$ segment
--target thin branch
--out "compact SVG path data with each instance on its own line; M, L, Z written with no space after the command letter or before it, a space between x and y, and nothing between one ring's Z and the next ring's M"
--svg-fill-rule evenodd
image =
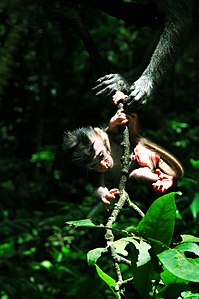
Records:
M128 178L128 169L129 165L130 149L129 135L129 131L127 127L125 127L123 134L123 139L122 146L124 150L124 152L122 158L122 166L121 177L119 185L119 188L120 194L118 202L114 205L113 211L108 219L106 226L112 228L112 226L124 205L127 199L128 195L125 190L126 183ZM105 236L105 238L110 249L117 277L117 281L119 282L119 286L123 286L122 285L123 280L121 270L118 261L118 256L115 250L114 241L114 237L113 233L111 229L107 229ZM119 288L115 290L118 291L121 295L124 291L120 288ZM123 104L122 103L118 105L118 109L122 109L123 108Z
M143 218L145 215L141 209L130 200L129 195L128 198L126 200L128 204L128 206L134 210Z
M128 193L125 191L126 183L128 179L129 173L130 151L130 146L129 131L126 125L123 134L123 139L121 144L123 148L123 154L121 159L122 165L121 176L119 185L119 189L120 193L118 202L114 206L111 214L108 219L106 226L108 228L105 235L105 239L110 250L115 270L117 277L117 282L116 286L115 291L119 293L119 294L123 294L123 290L121 287L128 282L123 280L121 270L119 264L124 262L129 265L132 263L128 260L119 256L116 251L114 244L114 235L112 229L113 224L116 220L119 214L126 202L127 202L129 206L135 210L142 217L144 217L144 213L134 204L130 200ZM118 109L123 109L123 103L118 104Z
M121 263L131 266L131 261L129 261L129 260L125 258L120 256L121 255L116 254L115 256L115 260L119 263Z
M116 285L116 290L121 288L121 286L128 283L133 281L135 279L132 277L130 278L129 278L120 282L118 281Z

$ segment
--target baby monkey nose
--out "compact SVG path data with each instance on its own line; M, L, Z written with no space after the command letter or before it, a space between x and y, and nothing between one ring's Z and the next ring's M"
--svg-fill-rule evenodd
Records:
M108 164L106 160L102 160L101 162L100 160L100 164L103 168L108 169L109 168Z

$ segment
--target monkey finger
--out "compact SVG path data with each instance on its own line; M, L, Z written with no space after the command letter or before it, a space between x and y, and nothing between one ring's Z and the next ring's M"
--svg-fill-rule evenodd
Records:
M127 118L127 116L125 112L123 111L125 110L118 110L116 114L117 115L122 118L128 119Z
M125 118L121 117L119 118L118 119L118 124L123 125L128 123L128 120Z
M115 199L115 195L110 193L108 193L105 197L106 200L113 199Z
M137 105L142 106L146 104L148 100L146 93L140 92L139 92L137 96L134 97L134 101L137 102Z
M109 206L110 202L111 201L107 200L104 196L102 199L102 203L103 201L104 205L107 205L108 204Z
M120 117L127 119L127 117L126 113L122 112L119 113Z
M161 169L156 169L156 174L159 176L163 173L159 170Z
M145 99L140 102L141 105L145 105L147 102L147 100Z
M115 84L115 80L113 79L105 79L101 80L100 84L97 85L98 88L99 86L99 88L103 86L107 86L107 87L111 85L112 84L116 85Z
M109 191L111 194L119 194L121 192L116 188L114 188Z
M122 119L121 124L125 124L128 123L128 120L123 120Z
M107 87L105 83L104 85L104 81L101 81L99 84L92 88L92 90L97 91L97 90L101 91L101 90L105 85Z
M113 76L113 74L108 74L110 75L106 75L101 77L96 80L96 83L100 83L104 81L112 78Z
M164 181L168 180L169 181L173 180L173 177L164 173L159 169L156 169L156 173L158 176L160 180L164 180Z
M98 81L95 82L100 82L105 80L113 78L115 75L113 74L108 74L104 76L103 76L96 80Z
M135 111L135 109L137 110L142 107L142 103L141 105L140 101L135 101L135 99L130 96L127 98L126 111L129 112L127 111L132 111L132 107Z
M104 87L106 88L99 90L100 91L96 92L96 96L102 96L100 95L107 96L108 96L109 92L110 92L108 87Z
M115 84L111 84L113 85L109 85L104 88L105 89L99 90L96 94L97 96L100 95L108 96L111 95L116 91ZM101 87L104 87L104 85L103 83Z
M122 92L118 90L117 90L115 94L113 96L113 101L115 105L116 103L116 106L119 102L120 101L127 101L125 100L129 97Z
M160 186L155 183L152 184L152 185L155 191L157 191L161 192L161 187L163 186Z
M96 86L91 89L93 90L101 90L105 85L107 87L110 83L110 81L105 79L105 77L103 77L101 78L96 81L97 83L97 85Z
M128 122L128 120L125 114L123 113L117 115L117 119L120 121L123 121Z
M123 117L119 117L115 119L115 122L118 124L126 124L128 121L129 120Z
M135 102L139 102L139 104L143 104L141 103L146 101L146 94L145 90L136 88L132 90L129 96L130 98L131 96L131 100L133 100Z

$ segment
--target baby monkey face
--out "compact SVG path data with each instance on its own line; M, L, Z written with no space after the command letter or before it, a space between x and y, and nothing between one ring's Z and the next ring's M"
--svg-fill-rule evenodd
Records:
M101 136L97 135L94 136L92 142L93 142L93 146L95 153L94 159L93 160L88 167L98 172L102 173L107 171L113 167L113 160L110 153L110 148L106 139Z

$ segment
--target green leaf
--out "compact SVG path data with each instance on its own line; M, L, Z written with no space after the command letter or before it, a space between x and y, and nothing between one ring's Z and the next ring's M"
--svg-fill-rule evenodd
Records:
M149 252L149 250L151 247L149 244L141 240L140 243L136 242L137 244L138 245L134 244L137 250L139 251L138 256L137 267L141 266L147 263L151 258Z
M94 224L91 219L81 219L83 220L79 220L69 221L65 223L69 225L71 226L80 227L99 227L99 226Z
M47 147L47 149L42 151L40 151L36 153L32 154L31 158L31 162L37 162L43 160L49 161L53 161L55 157L54 149L50 148L52 147Z
M97 272L99 276L110 288L114 294L117 299L121 299L121 297L119 293L115 291L116 281L111 277L107 274L101 270L101 268L97 265L95 265L96 267Z
M187 283L189 282L185 280L176 276L167 270L164 270L161 274L161 276L160 274L162 280L165 285L167 285L179 283Z
M182 234L184 235L181 235L182 239L182 243L191 242L191 243L195 242L199 242L199 238L191 235L186 234Z
M199 294L193 293L190 291L185 291L181 293L182 298L187 299L198 299L199 298Z
M180 122L175 120L171 120L170 123L171 126L173 130L174 130L178 133L181 133L182 131L182 129L184 129L190 126L189 125L189 124L184 122Z
M79 227L97 228L98 228L107 230L105 229L108 229L118 233L127 236L125 235L130 234L127 231L114 228L107 227L102 224L100 224L98 225L93 223L91 219L83 219L79 220L67 221L66 224L70 226Z
M90 250L87 254L87 259L88 265L93 266L91 265L95 265L98 259L101 255L103 252L107 252L107 248L96 248L92 250Z
M199 256L199 247L197 244L193 243L183 243L178 246L174 249L170 249L158 254L158 257L166 269L169 271L174 275L178 277L186 280L195 282L199 282L199 259L187 258L184 254L184 252L188 251L193 253Z
M41 262L41 265L47 269L53 268L51 267L53 266L51 262L47 260L45 260Z
M181 252L185 252L188 251L193 253L198 256L199 256L199 246L197 244L193 243L183 243L179 245L174 248L181 251Z
M159 241L168 246L170 245L172 239L175 221L176 208L175 203L175 198L174 200L175 193L173 192L163 196L159 198L151 205L143 219L139 223L137 228L139 235L146 239L154 239ZM154 250L159 253L164 250L164 246L158 245L157 242L154 246Z
M128 237L126 238L122 238L114 242L114 246L116 251L116 253L121 255L126 256L128 255L128 251L125 250L126 246L130 243L130 239L132 238L128 238Z
M196 219L199 212L199 192L196 192L193 200L190 206L191 211L194 218Z
M190 161L193 167L197 170L199 170L199 160L190 159Z
M131 258L132 272L133 274L135 287L140 294L141 294L142 298L149 298L149 293L151 290L152 284L152 280L155 279L156 272L155 269L155 264L156 264L155 260L151 260L145 264L141 266L138 267L137 265L138 257L139 254L137 249L133 246L132 246L130 251L131 253Z
M129 255L128 254L127 250L125 249L128 244L132 243L138 251L138 256L136 264L137 264L137 267L141 266L147 263L151 258L149 253L149 249L152 247L150 245L142 240L139 242L131 237L126 237L128 238L122 238L114 242L114 246L117 253L118 254L125 256Z

